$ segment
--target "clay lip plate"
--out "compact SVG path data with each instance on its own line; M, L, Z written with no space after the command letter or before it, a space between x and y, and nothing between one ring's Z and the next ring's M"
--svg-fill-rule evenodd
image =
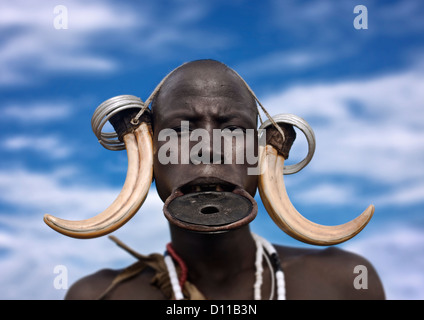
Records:
M252 209L252 203L246 197L230 192L205 191L207 192L199 192L191 193L177 197L170 202L167 208L170 214L177 219L183 222L200 225L211 226L215 226L226 225L240 220L248 216Z
M217 178L198 178L177 188L166 200L163 209L165 217L172 223L182 228L197 232L210 233L223 232L238 228L251 222L257 216L257 204L251 195L242 188Z

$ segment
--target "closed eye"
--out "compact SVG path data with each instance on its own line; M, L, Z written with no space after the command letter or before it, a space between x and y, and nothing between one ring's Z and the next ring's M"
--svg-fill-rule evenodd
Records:
M223 129L224 130L231 130L229 131L233 132L237 130L239 130L243 132L244 134L246 131L246 129L242 127L234 125L230 125L232 126L228 126Z
M179 125L181 126L177 126L170 129L174 130L177 134L179 134L183 132L190 132L194 130L190 127L184 126Z

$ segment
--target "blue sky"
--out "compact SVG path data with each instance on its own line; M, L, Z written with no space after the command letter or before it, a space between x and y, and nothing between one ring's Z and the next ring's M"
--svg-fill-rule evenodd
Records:
M18 0L0 2L0 121L1 125L0 200L0 299L62 299L66 291L54 288L55 266L66 265L70 284L80 277L105 267L120 268L134 261L106 238L83 240L67 238L50 230L41 220L44 213L74 220L90 217L106 208L118 194L126 173L126 152L112 152L101 147L91 130L90 121L95 108L106 99L120 94L132 94L145 99L167 73L184 62L204 58L220 60L239 72L249 84L270 114L293 113L306 119L316 132L317 148L313 160L302 172L285 178L289 194L296 207L308 218L318 223L339 224L352 219L373 202L377 210L369 225L356 237L339 247L361 254L373 263L381 277L389 299L424 299L424 124L424 4L419 0L387 1L341 1L331 0L297 1L137 1L41 1ZM114 234L141 253L162 252L169 238L161 203L153 186L145 203L135 218ZM256 196L260 211L251 228L275 243L297 246L306 246L288 237L274 225ZM354 29L354 7L361 4L368 8L368 29ZM300 160L306 153L306 142L299 132L288 163ZM56 29L54 7L64 4L68 13L68 29Z

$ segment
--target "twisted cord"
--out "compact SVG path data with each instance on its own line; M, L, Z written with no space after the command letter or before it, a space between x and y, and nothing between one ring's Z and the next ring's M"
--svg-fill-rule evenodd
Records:
M176 262L177 260L177 262L181 269L181 274L179 278L179 282L181 289L183 286L187 279L188 269L184 261L175 251L170 242L166 246L167 251Z
M256 236L262 244L269 255L270 255L272 264L275 270L275 274L277 281L277 296L278 300L285 300L286 298L285 283L284 275L283 271L281 267L281 263L276 250L272 244L264 238L260 237L256 235Z
M187 64L188 63L184 63L178 67L174 69L165 76L155 88L154 90L145 102L143 107L139 112L131 121L132 125L137 125L142 114L143 114L150 104L165 82L173 73Z
M263 249L263 247L259 240L255 236L254 238L256 246L256 251L255 268L256 268L254 288L254 299L257 300L261 300L261 288L263 281L263 280L262 273L263 275L262 259L264 254Z
M168 272L172 288L173 288L174 296L175 300L183 300L184 298L181 287L180 286L178 280L178 278L175 266L173 263L171 255L165 254L164 260L167 267Z

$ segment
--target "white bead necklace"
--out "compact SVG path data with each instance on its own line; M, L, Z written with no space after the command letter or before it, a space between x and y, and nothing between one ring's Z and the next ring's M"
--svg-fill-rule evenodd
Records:
M271 259L270 263L268 256L264 254L267 260L269 265L272 264L270 270L274 268L275 274L277 281L277 300L285 300L286 296L285 289L285 282L284 275L279 258L277 251L271 243L265 239L255 234L252 234L254 238L258 245L262 245L267 252ZM273 289L274 283L274 279L272 279L272 291L275 289ZM271 300L275 293L272 292L270 298ZM263 280L258 280L256 281L260 282ZM258 296L260 299L260 291ZM272 271L270 275L273 275Z
M263 261L263 257L265 257L271 273L271 293L269 299L272 300L275 293L275 277L277 283L277 300L285 300L285 282L283 273L277 252L273 245L265 239L257 235L252 233L254 239L256 244L255 275L255 282L253 287L255 300L261 300L261 288L263 281L263 269L262 265ZM168 272L175 299L178 300L183 300L184 298L174 263L172 258L166 251L164 259ZM271 270L274 270L275 276L273 272Z
M173 290L175 298L175 300L183 300L184 298L181 287L180 286L177 274L176 269L171 256L169 255L165 255L164 260L167 267L170 280Z

